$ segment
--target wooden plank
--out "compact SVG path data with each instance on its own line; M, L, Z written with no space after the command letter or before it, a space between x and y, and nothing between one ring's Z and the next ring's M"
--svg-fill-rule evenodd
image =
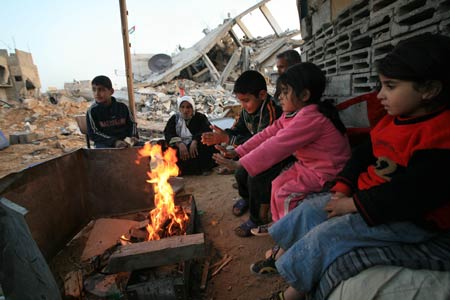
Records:
M106 268L106 272L113 273L124 271L130 271L152 267L172 264L205 256L204 237L204 233L196 234L170 237L159 240L139 243L123 246L117 251L110 256L109 262Z
M72 271L67 274L64 281L65 295L66 299L82 299L83 281L82 277L82 273L81 269L76 271Z
M81 256L81 260L85 261L95 256L103 254L105 250L109 249L109 248L118 243L120 237L128 232L133 226L137 226L140 222L123 219L119 219L101 218L96 220L94 225L92 229L86 242L85 247Z
M205 261L203 268L202 276L201 279L200 288L201 290L205 290L206 286L207 279L209 271L210 262L210 258L207 258Z

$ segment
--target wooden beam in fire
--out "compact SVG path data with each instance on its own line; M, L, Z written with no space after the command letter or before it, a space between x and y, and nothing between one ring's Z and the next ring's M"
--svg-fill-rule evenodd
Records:
M172 264L203 257L205 257L204 234L202 233L187 235L170 237L159 240L137 243L123 246L111 255L110 259L105 271L109 273L115 273L125 271L130 271L147 268Z

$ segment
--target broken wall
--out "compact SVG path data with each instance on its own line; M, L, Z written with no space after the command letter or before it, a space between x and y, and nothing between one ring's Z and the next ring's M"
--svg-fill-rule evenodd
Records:
M332 18L333 0L327 0L321 4L318 10L302 19L302 36L306 41L301 47L303 60L313 62L326 72L328 83L325 93L325 97L334 99L338 102L374 90L378 79L375 67L376 63L392 50L397 43L404 39L427 32L450 35L450 0L434 0L430 1L420 0L400 0L396 1L376 0L366 0L352 1L352 4L341 11L334 21ZM339 1L344 7L346 1Z
M0 50L0 99L2 99L6 100L8 97L8 89L12 89L13 86L10 77L10 73L8 67L8 52L4 49Z
M38 72L37 66L34 64L31 53L26 52L16 49L15 53L8 55L8 64L9 68L16 94L20 97L24 98L33 97L38 97L40 93L41 84Z

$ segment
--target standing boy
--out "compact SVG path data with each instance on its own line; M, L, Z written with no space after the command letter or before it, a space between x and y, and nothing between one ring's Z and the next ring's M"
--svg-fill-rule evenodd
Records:
M239 117L231 129L223 130L213 125L213 132L207 132L202 135L202 142L207 145L214 145L224 143L235 146L242 144L254 135L273 123L282 113L281 108L274 103L267 91L267 87L265 79L259 72L250 70L242 73L235 83L233 91L240 102L242 109ZM245 237L251 235L250 229L269 222L268 215L271 191L271 181L278 175L281 170L281 165L276 165L270 169L254 177L249 176L244 168L238 169L235 174L240 198L233 206L233 214L237 216L243 215L250 206L250 219L246 222L237 227L235 231L238 236Z
M117 101L112 95L114 91L111 80L106 76L101 75L96 77L92 81L92 88L95 101L88 110L86 116L89 138L93 140L96 148L124 148L129 145L125 140L126 136L132 138L133 142L137 141L137 131L136 124L127 106L123 103Z

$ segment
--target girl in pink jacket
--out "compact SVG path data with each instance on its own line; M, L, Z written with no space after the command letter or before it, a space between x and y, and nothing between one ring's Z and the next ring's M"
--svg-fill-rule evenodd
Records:
M221 154L214 154L215 161L220 164L237 167L241 164L252 177L259 174L292 154L296 155L297 160L293 165L279 175L272 183L271 208L272 219L275 223L281 218L309 193L321 191L326 187L326 183L333 180L342 169L350 157L351 151L345 132L345 127L339 118L338 112L332 103L320 100L325 87L325 77L322 71L312 63L301 63L291 67L279 77L277 84L281 87L280 103L284 114L270 126L247 141L235 150L241 159L237 161L226 160Z

